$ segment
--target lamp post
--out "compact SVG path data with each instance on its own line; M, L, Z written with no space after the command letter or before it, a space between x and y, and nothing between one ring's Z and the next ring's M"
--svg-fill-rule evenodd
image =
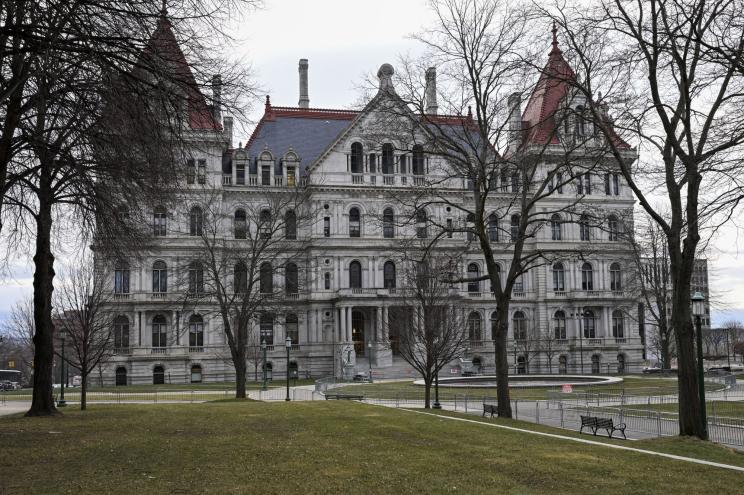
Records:
M264 338L261 343L262 357L262 391L267 391L267 377L266 358L267 344Z
M61 353L60 376L60 383L61 389L60 398L57 404L57 407L66 407L66 402L64 397L65 387L65 331L63 328L59 330L59 335L61 339Z
M371 363L372 359L372 342L368 340L367 348L368 346L368 353L369 373L369 382L372 382L372 367Z
M290 337L286 337L285 344L287 356L287 363L286 367L287 371L286 382L286 396L285 401L290 401L289 390L289 382L290 378L289 367L290 352L292 344L292 341Z
M580 312L574 313L574 317L576 318L578 331L578 335L580 343L580 358L581 374L584 375L584 366L583 359L584 355L583 350L583 343L582 324L582 320L584 316L583 308Z
M700 408L701 408L702 438L708 440L707 420L705 394L703 361L702 342L701 316L704 312L704 304L705 298L700 292L696 292L691 298L692 304L692 312L695 317L695 322L697 334L696 338L697 348L697 362L698 381Z

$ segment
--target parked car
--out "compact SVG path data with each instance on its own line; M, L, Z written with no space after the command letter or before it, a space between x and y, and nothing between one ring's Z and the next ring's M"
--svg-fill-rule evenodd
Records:
M370 382L371 380L368 374L369 373L356 373L353 378L354 383L355 382Z
M16 382L12 382L8 380L5 380L0 382L0 390L5 391L9 391L18 390L20 389L20 385Z

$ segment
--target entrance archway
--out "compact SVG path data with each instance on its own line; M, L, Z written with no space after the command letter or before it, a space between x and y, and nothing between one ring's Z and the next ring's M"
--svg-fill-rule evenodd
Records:
M161 366L155 366L153 370L153 384L157 385L159 384L163 384L165 383L164 378L165 374L164 373L164 368Z
M115 374L115 386L127 386L127 372L126 368L122 366L123 367L117 367Z
M364 329L365 321L364 314L360 311L352 311L352 340L354 345L354 349L357 355L360 356L365 354L365 327Z

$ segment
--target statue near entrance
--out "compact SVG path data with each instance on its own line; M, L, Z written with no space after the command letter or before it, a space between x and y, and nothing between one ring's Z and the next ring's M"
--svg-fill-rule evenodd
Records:
M343 378L348 380L353 379L355 372L356 359L356 355L353 344L345 344L342 349L340 354L341 359Z

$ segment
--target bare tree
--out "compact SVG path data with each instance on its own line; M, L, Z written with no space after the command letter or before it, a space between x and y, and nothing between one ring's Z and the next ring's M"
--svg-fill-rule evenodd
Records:
M679 368L679 413L680 435L707 436L700 405L690 301L691 278L696 255L721 226L730 224L744 198L744 177L741 159L744 140L742 105L744 30L740 22L742 7L740 2L709 3L702 0L687 2L656 0L648 2L631 2L607 0L592 8L579 4L560 5L556 19L565 28L570 47L582 75L573 86L595 104L589 107L592 119L607 140L616 164L646 212L660 227L667 243L671 267L672 305L671 324L675 331ZM616 128L632 134L640 149L647 151L637 163L628 160L612 138ZM613 125L599 113L603 104L612 104L614 117ZM655 204L660 196L664 197L661 211Z
M415 249L406 249L403 256L401 303L390 316L386 325L388 334L398 335L400 356L423 377L425 388L425 408L430 408L431 387L440 370L453 360L464 353L468 340L466 318L458 304L457 292L452 289L450 279L457 262L451 253L425 245Z
M75 268L60 276L58 286L55 292L55 325L57 333L64 332L67 351L65 355L66 362L79 370L81 377L81 396L80 404L81 410L85 410L87 405L87 391L91 373L104 364L114 352L113 322L108 307L110 301L111 293L106 284L107 278L95 270L93 260L83 255Z
M245 398L246 371L249 352L257 352L257 344L264 342L273 347L273 333L258 334L261 324L265 322L273 327L276 316L289 311L301 290L308 290L311 283L310 268L306 252L315 216L306 186L299 183L280 192L258 193L252 196L249 204L225 202L219 192L204 193L198 215L192 210L189 221L190 233L198 239L184 272L187 279L181 283L186 288L183 306L193 312L212 312L218 316L230 351L230 360L235 370L236 380L236 398Z
M732 320L724 322L723 328L725 332L726 340L726 348L727 362L729 366L731 365L730 361L731 355L736 345L744 339L744 326L740 321Z
M552 375L553 360L556 355L560 354L561 350L557 341L562 339L557 333L555 329L548 325L541 333L539 338L538 349L546 358L548 366L548 373Z

